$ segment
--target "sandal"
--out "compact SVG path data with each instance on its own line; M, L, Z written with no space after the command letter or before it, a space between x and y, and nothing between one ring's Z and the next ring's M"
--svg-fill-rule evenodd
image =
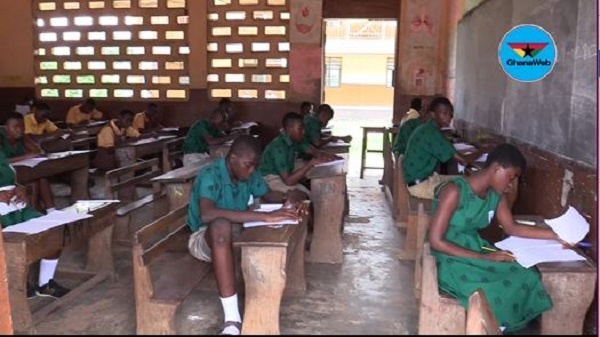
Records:
M240 335L241 333L241 322L228 321L224 323L223 328L220 334L223 335Z

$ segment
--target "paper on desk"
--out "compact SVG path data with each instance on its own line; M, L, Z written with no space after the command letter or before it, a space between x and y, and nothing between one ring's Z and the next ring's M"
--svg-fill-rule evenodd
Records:
M138 140L134 142L129 143L129 145L140 145L155 142L159 140L159 139L152 137L148 138L145 138Z
M34 167L43 162L49 159L45 157L37 157L35 158L31 158L18 161L11 164L13 166L21 166Z
M265 222L261 221L247 222L243 224L243 227L246 228L261 226L285 225L290 224L299 224L298 220L291 219L287 220L284 220L276 222ZM261 204L260 208L259 208L254 211L261 212L269 212L277 210L282 208L283 204Z
M46 158L51 160L52 159L57 159L66 157L79 154L92 152L89 150L82 150L78 151L73 151L55 152L46 154Z
M545 223L552 228L555 233L563 240L570 243L576 243L582 240L588 234L590 225L582 215L573 207L570 206L566 213L554 219L545 220Z
M315 165L315 167L330 166L336 165L345 164L346 160L344 159L338 159L336 160L331 161L323 163L322 163Z
M259 125L255 122L247 122L245 123L244 123L239 126L231 128L231 130L237 130L246 129L255 126Z
M67 140L65 139L70 138L71 135L67 133L66 133L62 135L61 138Z
M63 209L63 211L73 212L80 213L87 213L94 210L102 207L110 203L117 203L121 201L117 200L78 200L77 202L67 208Z
M453 145L457 151L475 150L475 148L473 145L465 143L455 143Z
M157 139L159 140L168 139L175 138L178 136L172 135L166 135L162 136L158 136Z
M345 147L350 146L350 144L342 141L337 141L339 142L330 142L325 145L325 147Z
M474 161L478 162L486 162L488 157L488 153L485 153L483 154Z
M16 225L10 226L3 229L3 232L14 232L30 234L34 234L42 232L52 228L71 223L92 217L92 215L61 211L57 210L46 215L20 223Z
M179 131L179 128L177 127L164 127L166 128L162 128L161 131L168 132Z
M548 262L556 262L579 261L586 259L571 249L563 249L561 243L555 240L549 240L531 239L512 236L494 244L500 249L510 251L515 257L516 261L524 267L528 268L539 263Z
M0 215L5 215L12 212L26 207L26 203L17 203L16 200L16 195L12 197L10 203L8 203L0 202ZM0 191L9 191L15 188L17 186L13 185L9 185L0 188Z
M457 169L459 173L464 174L465 170L466 167L463 165L459 163L457 163Z

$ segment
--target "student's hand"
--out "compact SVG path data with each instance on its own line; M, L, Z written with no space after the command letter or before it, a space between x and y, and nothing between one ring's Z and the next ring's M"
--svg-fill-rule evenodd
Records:
M25 187L21 186L17 186L13 191L15 198L17 203L27 203L27 192Z
M323 151L319 151L316 156L316 157L321 159L323 163L324 162L327 162L332 161L337 159L337 156L334 154L327 152Z
M325 162L327 161L319 157L315 157L309 161L309 165L311 166L315 166Z
M13 196L13 191L0 191L0 202L8 204L11 200Z
M293 219L298 219L298 217L294 209L279 209L274 211L266 213L265 214L265 219L264 221L269 223Z
M352 140L352 136L349 135L347 136L339 138L344 141L346 143L350 143Z
M510 251L506 251L502 250L503 251L497 251L488 253L483 255L484 259L497 262L514 262L514 257L513 259L512 254Z

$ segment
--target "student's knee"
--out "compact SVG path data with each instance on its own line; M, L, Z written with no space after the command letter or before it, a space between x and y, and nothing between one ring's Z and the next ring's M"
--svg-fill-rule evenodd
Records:
M210 232L211 240L213 245L228 245L231 243L232 231L232 223L228 220L223 218L219 218L212 221L210 225Z

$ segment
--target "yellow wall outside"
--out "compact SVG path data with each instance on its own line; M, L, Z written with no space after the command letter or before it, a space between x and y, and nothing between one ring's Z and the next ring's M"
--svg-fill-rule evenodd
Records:
M346 106L393 106L394 88L389 88L385 86L386 72L386 62L388 57L393 57L393 55L354 55L328 54L327 57L342 57L342 82L340 86L335 88L329 87L325 87L325 92L324 101L328 104ZM369 78L365 81L360 81L360 78Z

